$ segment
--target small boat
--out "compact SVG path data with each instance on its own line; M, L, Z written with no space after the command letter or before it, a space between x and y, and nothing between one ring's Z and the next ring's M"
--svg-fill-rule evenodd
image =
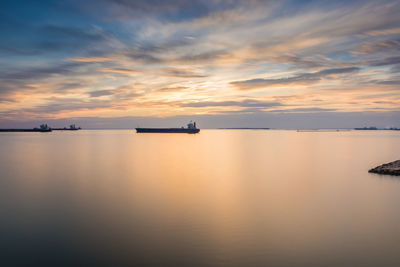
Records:
M137 133L194 133L192 134L201 132L200 131L200 129L196 128L196 122L192 123L191 121L187 126L189 127L185 128L184 127L178 128L136 128Z

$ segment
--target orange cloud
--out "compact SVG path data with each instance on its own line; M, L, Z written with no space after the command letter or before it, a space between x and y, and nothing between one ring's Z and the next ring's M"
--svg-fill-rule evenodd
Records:
M103 57L72 57L74 58L69 58L67 59L73 61L78 62L103 62L115 60L113 58Z
M118 68L101 68L100 70L101 72L112 73L130 74L134 74L138 73L138 71L130 69Z

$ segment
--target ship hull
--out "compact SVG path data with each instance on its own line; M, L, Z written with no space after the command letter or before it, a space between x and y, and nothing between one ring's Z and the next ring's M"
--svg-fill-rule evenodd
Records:
M196 129L178 128L136 128L137 133L199 133L200 129Z

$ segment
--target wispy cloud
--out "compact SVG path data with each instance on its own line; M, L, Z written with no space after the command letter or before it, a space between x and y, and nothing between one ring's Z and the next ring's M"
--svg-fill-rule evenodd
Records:
M79 62L104 62L113 60L112 58L104 57L75 57L73 58L69 58L69 60Z
M248 99L247 100L237 101L219 101L221 102L208 101L194 102L181 104L181 106L186 107L221 107L228 106L233 107L231 106L242 107L250 107L267 108L271 107L282 106L282 104L278 102L267 102Z
M91 97L95 97L108 96L113 94L113 91L111 90L98 90L100 91L95 91L89 92L89 94Z
M137 71L132 69L118 68L101 68L100 70L101 72L112 73L130 74L134 74L138 72Z
M379 59L370 61L367 63L371 66L384 66L391 65L400 64L400 57L386 57L388 58Z
M331 112L336 111L336 109L324 108L292 108L288 109L280 109L272 110L272 112L286 113L291 112L303 113L324 112Z
M346 68L342 68L326 69L316 72L310 73L303 73L290 77L285 78L269 79L254 79L241 81L231 82L231 84L237 87L241 90L249 90L263 88L272 86L295 85L305 85L315 83L319 81L323 78L333 75L337 75L351 73L359 71L359 67L350 67Z
M159 92L180 92L190 88L186 87L183 87L183 86L181 87L166 87L158 89Z

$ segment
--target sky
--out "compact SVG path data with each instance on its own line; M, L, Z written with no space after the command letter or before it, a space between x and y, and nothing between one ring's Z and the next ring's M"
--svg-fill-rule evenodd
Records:
M324 1L192 0L121 0L13 1L3 0L0 4L0 127L32 127L44 122L56 127L76 123L85 128L121 128L166 126L179 127L195 119L200 128L238 127L305 128L347 128L368 126L389 127L400 127L400 1Z

